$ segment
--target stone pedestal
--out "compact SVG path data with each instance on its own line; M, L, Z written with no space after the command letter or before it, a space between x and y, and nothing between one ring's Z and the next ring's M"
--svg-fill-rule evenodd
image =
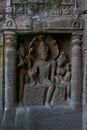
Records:
M81 45L80 47L81 43L81 36L74 34L72 37L72 55L71 59L72 65L72 72L71 87L71 106L73 107L77 107L81 106L82 102L82 68L81 64L82 60L81 55Z
M66 107L59 107L51 109L50 109L46 107L22 107L19 109L18 107L15 120L15 125L14 130L82 130L82 111L80 110L73 110L73 111L65 106Z

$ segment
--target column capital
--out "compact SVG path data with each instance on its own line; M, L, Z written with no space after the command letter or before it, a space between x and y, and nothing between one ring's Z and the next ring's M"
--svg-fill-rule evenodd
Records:
M73 33L72 36L72 45L75 46L73 45L80 46L82 42L82 35L80 34Z
M6 30L8 31L4 31L4 35L16 35L16 32L11 30L10 31Z
M3 35L1 31L0 33L0 47L4 46L3 45Z
M5 38L5 42L6 40L5 44L6 46L11 47L16 47L16 41L17 37L16 39L16 33L12 31L6 31L4 32Z

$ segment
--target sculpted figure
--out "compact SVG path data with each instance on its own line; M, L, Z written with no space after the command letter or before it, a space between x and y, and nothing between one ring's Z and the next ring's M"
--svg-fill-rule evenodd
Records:
M24 65L25 61L24 61L26 53L25 55L25 49L23 44L21 44L23 43L19 44L18 55L18 65L17 65L19 69L18 72L19 70L19 76L18 74L19 80L18 82L19 86L19 95L18 93L19 97L19 102L22 102L23 93L24 85L24 76L25 70Z
M67 91L66 92L67 97L65 98L67 98L67 102L69 102L70 96L70 86L71 86L70 82L71 78L71 74L70 65L68 63L66 66L66 74L64 76L63 80L61 80L61 84L65 87Z
M61 84L61 80L63 79L64 75L66 72L65 66L67 61L66 62L66 58L64 52L61 52L61 53L57 60L57 69L55 78L56 82L58 85Z
M25 49L22 42L21 44L20 42L19 46L18 53L19 62L18 60L19 64L18 62L18 67L22 66L24 63L25 53Z
M61 95L62 94L60 90L61 90L61 87L65 89L65 99L67 99L67 103L69 101L70 97L70 87L71 73L70 66L67 62L66 56L65 56L64 52L61 52L60 55L57 60L57 69L55 79L56 83L56 87L59 87L60 97Z
M65 55L64 52L61 52L60 55L57 60L57 69L55 78L56 82L56 87L60 86L65 89L65 96L66 94L65 99L67 99L67 102L69 102L70 96L70 87L71 73L70 66L71 65L67 64L67 60ZM60 94L61 96L61 92L60 90ZM61 89L60 87L59 89Z
M28 72L25 77L25 83L29 83L31 86L35 85L37 80L36 77L36 71L32 66L34 65L32 63L34 59L32 55L31 54L33 50L33 48L30 48L29 51L28 55L25 57L26 63L27 61Z
M44 103L46 105L51 105L52 102L51 101L55 87L54 88L54 84L53 81L54 83L55 68L55 61L49 61L48 58L48 50L49 52L48 48L42 38L41 40L40 38L41 42L39 49L39 53L40 59L36 64L35 67L37 71L39 78L38 77L39 84L41 87L45 87L46 88L46 92L48 93L45 94Z

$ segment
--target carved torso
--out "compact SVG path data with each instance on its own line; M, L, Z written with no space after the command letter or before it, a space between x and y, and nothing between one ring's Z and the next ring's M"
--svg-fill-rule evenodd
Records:
M57 67L57 75L62 75L62 77L65 73L66 72L65 67Z
M40 82L45 81L43 80L49 79L50 73L51 64L47 61L40 61L38 65L39 77Z

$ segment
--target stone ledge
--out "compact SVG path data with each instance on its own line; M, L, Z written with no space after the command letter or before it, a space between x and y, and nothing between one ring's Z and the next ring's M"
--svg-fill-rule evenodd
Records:
M81 109L77 110L67 109L67 106L62 106L64 107L59 106L61 107L50 108L44 107L29 107L31 108L27 107L23 108L22 107L17 109L16 117L15 122L15 130L82 130L82 113Z

